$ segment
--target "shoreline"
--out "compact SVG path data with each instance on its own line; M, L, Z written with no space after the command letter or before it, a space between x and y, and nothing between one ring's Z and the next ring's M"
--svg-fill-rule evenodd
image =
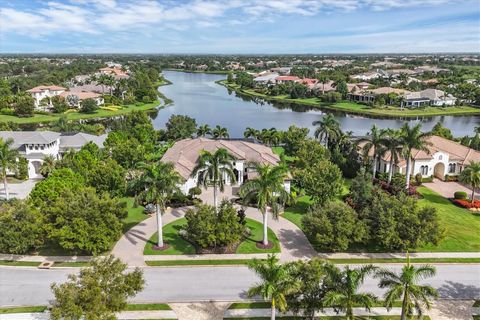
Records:
M165 79L163 81L159 81L155 84L157 87L158 95L157 99L152 102L139 105L132 104L124 106L121 109L114 111L104 109L100 109L93 113L81 113L77 111L68 113L42 115L44 114L36 114L32 117L22 117L0 114L0 123L14 123L19 125L40 124L45 124L57 121L64 115L68 121L90 120L111 118L128 114L134 111L144 111L148 113L158 110L167 106L174 102L172 100L162 94L158 89L158 87L172 84L169 80Z
M398 119L407 118L412 119L439 116L467 116L472 115L476 116L480 115L480 108L470 107L466 106L460 107L450 107L458 110L444 110L438 107L429 107L433 110L417 109L407 109L401 110L397 108L388 110L383 109L369 108L368 106L350 102L351 101L345 101L334 103L329 103L321 102L318 98L294 99L278 96L269 96L240 88L235 84L229 84L224 80L219 80L214 82L241 95L258 98L271 102L307 106L313 109L339 112L343 112L354 115L365 116L375 118L383 118Z

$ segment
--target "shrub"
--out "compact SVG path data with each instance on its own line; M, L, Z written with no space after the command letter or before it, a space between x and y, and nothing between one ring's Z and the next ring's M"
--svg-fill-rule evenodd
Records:
M223 201L220 205L216 213L214 206L205 205L201 205L194 209L188 210L185 216L187 223L184 229L188 238L197 248L201 252L234 252L235 247L239 244L241 240L245 235L246 229L240 222L233 204L227 201Z
M422 184L423 180L422 174L421 173L417 173L415 176L415 181L417 186L420 186Z
M466 200L468 197L467 193L463 191L456 191L454 194L454 199L462 200Z
M83 113L92 113L98 109L98 107L97 103L94 99L88 98L89 99L85 99L81 102L81 106L80 111Z
M322 205L317 204L310 208L308 213L303 217L302 222L306 235L315 245L321 249L331 251L343 251L347 250L350 244L363 242L367 237L367 231L366 224L358 219L357 213L351 207L344 203L332 201Z
M142 98L142 102L145 103L150 103L151 101L150 97L148 96L143 96Z
M200 187L196 186L197 187L193 187L188 191L190 192L188 192L191 197L195 197L196 196L201 195L202 191Z
M455 199L454 198L453 203L461 207L468 209L480 209L480 202L479 200L475 200L473 203L469 200L463 199Z
M15 177L20 180L24 180L28 178L28 161L27 159L23 157L19 157L17 164L17 169L15 173Z

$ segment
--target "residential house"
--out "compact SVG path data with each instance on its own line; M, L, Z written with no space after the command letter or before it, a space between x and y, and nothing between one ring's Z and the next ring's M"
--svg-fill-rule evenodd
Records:
M445 176L458 176L466 165L473 161L480 161L480 152L462 145L454 141L438 136L432 136L428 138L429 146L427 146L428 152L421 150L412 149L412 161L410 174L414 176L419 173L424 177L429 177L433 176L441 180L445 180ZM391 170L389 164L391 154L387 151L377 164L378 172L383 172L387 173ZM393 169L395 173L406 174L406 159L401 157L398 163L393 165ZM365 143L359 143L359 152L362 150ZM373 148L369 154L370 159L373 155Z
M204 138L196 138L194 139L186 139L178 141L170 148L166 152L160 161L167 163L172 162L176 170L183 179L180 189L184 194L188 194L189 190L197 185L198 179L197 175L192 177L192 173L199 160L200 152L204 150L212 153L221 148L226 149L235 159L232 163L234 173L236 177L235 183L226 175L222 177L226 185L233 186L240 186L247 180L255 177L256 173L248 164L251 162L257 162L262 164L277 165L280 161L280 157L274 153L271 148L263 145L242 140L215 140ZM284 180L284 188L290 193L290 180Z
M402 106L407 107L418 107L431 105L436 106L451 106L455 104L456 98L450 94L446 94L444 91L435 89L427 89L422 91L416 92L412 92L408 93L403 96Z
M295 76L279 76L275 78L275 82L278 84L286 83L297 82L301 80L299 77Z
M381 95L388 95L393 93L397 95L405 94L410 92L409 91L402 89L387 87L382 87L374 89L361 89L357 87L352 87L347 96L348 99L352 101L364 103L371 103L375 101L376 96Z
M101 148L103 148L103 144L107 136L105 135L99 136L83 133L78 133L72 134L47 131L0 131L0 138L5 139L13 139L13 143L12 147L17 149L20 155L28 160L28 174L29 178L41 178L40 169L45 157L51 156L57 159L61 159L63 154L71 149L78 150L84 145L90 142L97 144Z
M253 81L258 84L273 84L277 81L274 80L280 75L277 73L266 73L254 78Z
M71 107L80 107L82 101L86 99L93 99L97 103L97 107L104 104L104 99L102 95L101 94L89 91L64 91L59 95L65 98L67 103ZM72 96L77 98L75 99L70 99L69 96Z
M275 68L271 68L270 71L273 72L278 73L280 75L289 75L291 71L291 67L277 67Z
M356 80L358 80L367 81L383 77L384 75L378 71L368 71L370 72L366 72L358 74L356 74L349 77Z
M439 68L435 66L430 66L426 65L428 66L422 66L418 67L413 70L416 74L421 74L425 72L430 72L436 74L442 72L450 72L450 70L448 69L443 68Z
M67 89L63 87L54 85L49 85L51 86L38 86L31 89L27 90L31 95L34 99L36 109L37 108L39 108L41 104L41 101L45 98L49 98L60 95L62 93L66 91ZM49 100L48 108L52 106Z
M130 77L128 73L124 71L120 68L116 67L110 68L112 67L107 67L99 69L100 74L110 75L114 77L114 79L118 81L118 80L123 79L127 79Z

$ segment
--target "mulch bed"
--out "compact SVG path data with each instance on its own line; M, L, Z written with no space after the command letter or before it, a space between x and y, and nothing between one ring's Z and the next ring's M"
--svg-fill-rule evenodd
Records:
M257 248L265 250L268 249L272 249L274 247L274 243L271 241L269 241L267 245L264 245L263 242L257 242L256 245Z
M159 247L158 245L154 245L153 244L152 249L158 251L163 251L169 248L169 247L168 243L165 243L164 241L164 245L161 247Z

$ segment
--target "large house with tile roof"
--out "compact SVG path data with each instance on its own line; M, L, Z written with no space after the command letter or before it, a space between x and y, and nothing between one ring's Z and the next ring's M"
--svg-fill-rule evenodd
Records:
M17 149L20 155L28 160L28 172L29 178L41 178L40 168L46 156L51 156L58 160L69 150L79 151L81 147L90 142L97 144L101 148L103 148L103 144L106 138L106 135L97 136L84 133L61 133L49 131L0 131L0 138L4 140L13 139L13 143L12 147Z
M176 170L184 180L180 188L184 194L188 194L190 189L197 186L198 177L191 177L192 173L199 160L201 151L205 150L213 153L217 150L223 148L227 150L236 160L232 163L236 177L236 182L231 182L228 176L223 177L226 185L238 186L250 178L254 178L256 174L248 163L255 162L263 164L276 165L280 162L279 156L273 153L272 149L263 145L243 140L216 140L205 138L197 138L193 139L186 139L178 141L170 148L166 152L160 161L167 163L169 162L173 163ZM289 192L290 190L290 180L284 180L284 188Z
M445 180L445 176L458 176L466 165L473 161L477 162L480 161L480 152L462 145L459 143L442 137L433 135L428 138L430 145L427 152L420 150L412 149L412 156L411 175L414 176L419 173L424 177L435 177L441 180ZM386 152L377 164L377 168L378 172L383 172L388 173L390 170L390 152ZM406 174L406 159L402 157L396 165L395 163L393 169L395 173ZM370 150L369 156L373 157L373 150ZM364 144L359 145L360 151Z
M38 108L40 107L40 102L45 98L50 98L61 94L67 90L66 88L60 86L52 85L47 85L49 86L41 85L43 86L38 86L28 90L27 91L34 99L35 107Z

